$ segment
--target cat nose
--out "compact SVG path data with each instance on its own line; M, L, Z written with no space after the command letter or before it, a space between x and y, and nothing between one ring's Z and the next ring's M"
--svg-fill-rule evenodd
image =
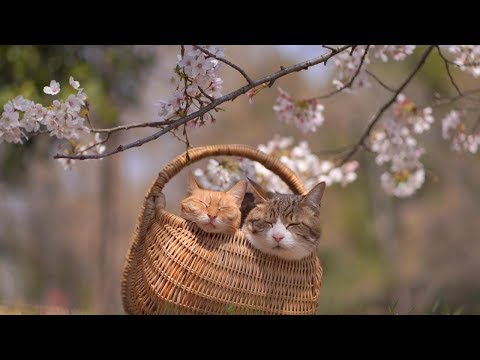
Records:
M215 215L207 214L210 219L210 220L214 220L217 216L218 215Z
M279 234L275 234L271 237L273 237L275 241L280 242L284 237L284 236Z

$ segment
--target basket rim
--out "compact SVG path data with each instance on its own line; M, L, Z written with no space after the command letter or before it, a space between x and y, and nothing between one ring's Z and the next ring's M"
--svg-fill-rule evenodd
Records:
M251 146L243 144L217 144L215 145L209 145L192 148L184 152L176 157L164 167L147 191L146 197L155 199L163 194L163 188L169 181L185 168L207 157L224 156L236 156L250 159L261 164L276 175L289 186L293 193L302 195L307 193L302 181L295 172L291 170L288 166L281 162L280 157L272 154L268 154Z

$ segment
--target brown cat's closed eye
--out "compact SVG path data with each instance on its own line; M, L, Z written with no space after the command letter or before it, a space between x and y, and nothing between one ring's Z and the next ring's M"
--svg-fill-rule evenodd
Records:
M226 192L207 190L200 187L193 175L190 175L190 181L188 189L188 196L181 203L181 213L182 217L193 222L199 227L206 232L213 233L225 233L230 234L235 232L240 227L241 215L240 209L248 184L247 180L241 180Z

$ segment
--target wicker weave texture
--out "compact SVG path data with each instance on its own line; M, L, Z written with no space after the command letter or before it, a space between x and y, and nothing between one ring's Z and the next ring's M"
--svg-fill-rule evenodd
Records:
M233 235L205 233L194 224L166 211L163 207L165 198L161 192L165 184L183 168L207 156L230 155L247 157L260 162L280 176L295 193L304 193L303 185L296 175L276 158L244 145L218 145L189 150L189 159L184 153L172 161L160 174L147 193L127 256L122 281L122 297L124 310L129 314L314 314L317 307L322 277L322 269L316 253L300 261L286 261L263 253L252 247L240 230Z

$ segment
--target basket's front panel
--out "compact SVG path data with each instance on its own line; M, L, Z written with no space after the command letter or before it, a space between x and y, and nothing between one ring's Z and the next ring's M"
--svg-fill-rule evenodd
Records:
M199 229L195 225L166 212L161 212L147 232L142 246L138 246L135 262L131 263L130 297L136 297L135 313L156 314L176 313L223 314L312 314L316 312L321 280L321 269L316 255L301 261L290 262L266 255L251 247L240 231L233 235L208 234Z

